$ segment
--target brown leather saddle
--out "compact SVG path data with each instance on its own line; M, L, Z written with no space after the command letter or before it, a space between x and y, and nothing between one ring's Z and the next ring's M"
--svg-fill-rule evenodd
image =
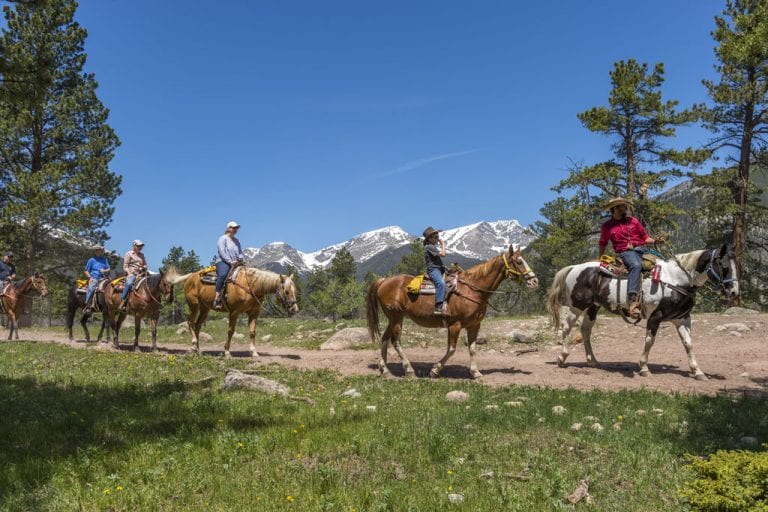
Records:
M211 271L207 268L201 271L200 278L202 284L209 285L215 285L217 275L214 267ZM244 268L244 265L238 265L232 268L231 267L226 279L226 282L234 282L239 274L241 268Z
M456 290L458 285L458 277L461 271L457 269L449 268L443 273L443 277L446 287L446 298ZM408 289L409 295L436 295L436 289L434 283L426 274L422 276L417 276L422 278L418 293L414 293L411 288Z
M621 257L617 255L616 259L610 256L604 255L600 260L600 271L604 274L616 279L627 279L629 271ZM642 278L648 277L659 259L659 257L651 253L645 253L642 257Z

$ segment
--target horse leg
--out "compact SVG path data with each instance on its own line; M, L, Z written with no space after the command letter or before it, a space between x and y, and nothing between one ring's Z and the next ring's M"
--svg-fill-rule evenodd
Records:
M598 363L594 355L591 343L591 333L599 306L593 305L588 308L582 320L580 331L585 350L587 364L592 367L596 367Z
M106 324L105 321L105 317L106 315L102 312L101 314L102 320L100 328L97 337L97 343L101 342L102 338L104 334ZM109 334L107 329L107 331L107 337Z
M224 350L224 358L231 358L230 347L231 339L235 331L237 317L238 315L232 312L230 312L228 323L227 339L225 343Z
M457 341L462 327L460 323L457 322L448 327L448 340L446 353L440 361L434 365L430 372L430 377L435 378L439 377L440 372L445 365L448 359L455 353Z
M142 316L136 312L134 315L134 324L135 330L134 337L134 341L132 350L135 351L139 346L139 337L141 329L141 324Z
M477 348L476 341L479 333L480 327L479 325L466 328L467 334L467 338L470 357L470 373L473 379L476 379L482 377L482 373L477 369L476 358Z
M157 342L156 344L157 336L157 328L158 318L149 317L149 320L151 332L152 341L151 352L157 352Z
M15 314L12 309L13 308L7 307L7 315L9 331L8 339L10 342L13 338L15 318Z
M381 338L380 343L380 351L381 349L379 364L379 370L382 376L387 376L391 377L392 375L388 368L387 363L388 347L392 333L392 325L393 324L389 323L386 328Z
M208 309L201 309L199 314L196 319L193 332L195 333L195 352L198 353L200 352L199 345L199 334L207 318L208 314Z
M409 360L403 350L400 341L402 330L402 321L392 324L390 333L392 346L394 347L401 359L405 376L410 377L415 376L415 372ZM386 351L386 347L382 350Z
M671 320L676 328L679 336L687 352L689 365L692 376L697 380L704 381L709 379L707 377L699 367L693 352L692 339L690 332L691 328L691 317L689 316L682 319Z
M253 314L248 314L249 331L250 347L251 357L258 358L259 356L258 351L257 353L255 343L256 327L257 315Z
M651 374L647 366L647 362L650 351L655 342L655 338L661 322L660 317L655 317L653 316L647 320L647 327L645 339L644 349L639 362L639 374L644 377L650 376Z
M561 315L562 343L562 349L557 359L558 366L563 367L565 366L565 362L569 354L568 344L569 340L569 333L576 322L583 312L582 311L569 306L568 311L565 315Z
M88 320L90 316L90 314L85 313L81 318L80 323L84 331L86 344L90 342L90 334L87 325Z
M114 338L112 344L114 348L119 349L119 332L124 321L126 317L126 313L119 313L114 323Z
M193 351L195 353L199 353L199 330L196 326L197 319L200 314L200 309L198 304L190 301L188 301L189 313L187 320L188 329L192 335Z

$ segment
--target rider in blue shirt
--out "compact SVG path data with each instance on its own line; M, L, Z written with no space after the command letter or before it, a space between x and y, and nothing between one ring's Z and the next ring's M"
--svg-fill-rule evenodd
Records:
M101 245L94 248L95 254L86 262L85 272L88 277L89 281L85 302L85 312L91 312L91 301L99 281L103 278L108 276L111 270L107 259L104 255L104 249Z

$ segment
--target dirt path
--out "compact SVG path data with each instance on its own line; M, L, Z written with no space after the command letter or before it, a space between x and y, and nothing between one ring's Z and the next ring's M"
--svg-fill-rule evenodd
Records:
M484 376L480 382L492 386L531 385L588 390L595 388L608 390L645 388L659 391L710 394L723 393L768 393L768 314L739 315L701 314L694 317L693 330L694 350L699 364L710 380L697 381L689 376L686 354L674 328L668 324L663 325L648 359L652 377L640 377L637 373L637 362L642 351L644 327L630 327L617 317L602 317L594 330L593 347L600 366L593 368L586 365L584 350L580 344L573 346L565 368L559 368L555 363L560 348L544 319L487 321L481 334L492 340L478 353L478 365ZM378 349L327 351L299 349L260 343L257 348L261 357L253 361L254 366L277 364L290 368L307 369L326 368L338 371L341 375L377 375ZM420 338L422 346L407 346L405 350L419 376L427 376L431 366L445 354L444 336L437 331L422 333L406 326L404 337ZM461 345L442 373L446 379L469 379L467 346ZM523 329L536 334L545 341L534 344L507 343L510 331ZM31 336L28 330L26 338L70 344L60 331L38 332ZM161 343L161 353L189 352L190 345ZM397 376L403 376L398 355L390 349L388 360L391 371ZM248 357L247 344L233 342L233 357ZM222 344L210 343L203 346L205 355L221 355ZM70 345L85 347L83 342L75 342Z

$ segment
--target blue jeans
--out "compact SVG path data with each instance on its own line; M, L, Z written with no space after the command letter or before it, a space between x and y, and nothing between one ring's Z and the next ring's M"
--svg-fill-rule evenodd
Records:
M626 266L629 272L628 277L628 294L637 294L640 290L642 267L642 255L649 251L644 246L640 246L630 250L623 252L619 254Z
M129 275L126 277L126 281L125 286L122 292L121 297L122 300L126 300L128 296L137 277L136 275Z
M97 287L99 280L94 278L90 278L85 299L85 306L89 306L94 293Z
M230 270L230 265L222 261L215 264L217 276L215 286L215 290L217 293L222 291L226 282L226 278Z
M443 279L441 269L435 268L434 267L427 270L427 275L434 283L436 292L435 299L436 306L440 305L443 303L445 296L445 283Z

